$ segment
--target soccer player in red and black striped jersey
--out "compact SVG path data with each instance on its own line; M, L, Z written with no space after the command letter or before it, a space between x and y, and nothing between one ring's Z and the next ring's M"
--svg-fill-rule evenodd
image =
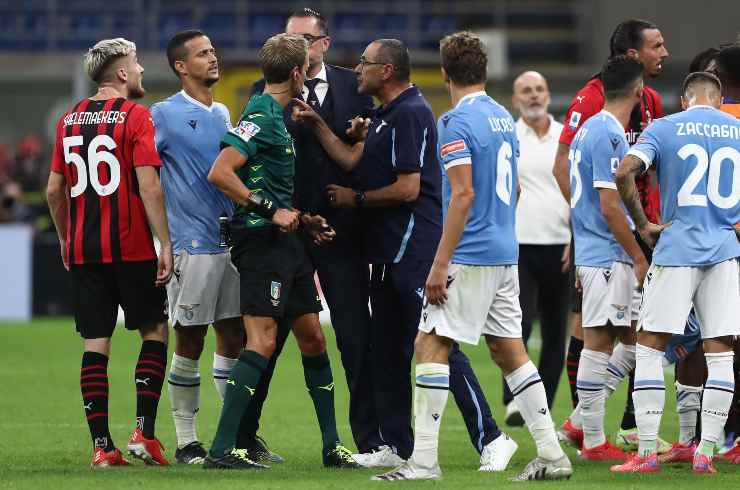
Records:
M634 144L642 131L652 120L664 116L659 92L647 86L647 81L662 73L662 65L668 54L661 32L655 24L645 20L631 19L620 23L615 29L610 39L610 56L625 55L638 59L644 66L643 78L646 82L640 104L635 106L625 131L629 145ZM604 89L600 74L597 74L576 94L567 111L553 169L553 173L566 200L570 203L570 179L568 159L570 145L579 129L587 119L601 111L605 102ZM583 341L580 318L580 294L575 294L573 300L573 332L568 349L567 368L573 402L577 403L575 384ZM646 172L637 183L643 207L653 223L660 223L659 211L660 207L658 188L651 184L651 176ZM617 440L618 445L626 449L636 449L637 433L631 396L628 396L628 401ZM650 262L651 251L636 234L638 242ZM561 429L561 437L572 427L569 418ZM629 393L632 393L633 373L629 374ZM634 346L624 351L634 357ZM671 447L664 442L660 449L664 451ZM578 431L574 431L573 437L578 437Z
M163 197L158 174L161 163L155 147L153 123L148 108L130 101L145 94L141 84L143 69L137 61L135 43L119 38L99 41L84 57L86 73L99 85L97 94L79 102L59 120L47 191L47 198L59 238L63 263L70 272L74 291L76 327L84 341L80 382L84 407L94 446L92 466L98 467L128 464L113 443L108 426L108 358L119 305L124 309L127 329L141 332L142 346L134 374L137 402L137 425L128 444L128 453L151 464L168 464L161 451L162 447L154 435L155 418L165 372L167 353L167 320L165 310L166 293L163 287L172 274L173 261ZM158 258L155 251L150 225L162 245Z

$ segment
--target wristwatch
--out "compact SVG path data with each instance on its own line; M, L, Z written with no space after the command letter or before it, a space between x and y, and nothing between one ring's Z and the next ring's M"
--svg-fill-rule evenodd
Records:
M355 190L354 202L356 207L362 207L366 197L364 191L359 190Z

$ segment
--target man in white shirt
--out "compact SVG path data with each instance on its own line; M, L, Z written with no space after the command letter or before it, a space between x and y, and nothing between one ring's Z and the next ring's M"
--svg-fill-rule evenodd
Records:
M563 200L551 170L562 126L548 112L550 95L546 79L538 72L528 71L516 78L513 85L513 105L521 115L515 125L520 145L519 170L521 193L516 216L516 230L520 248L519 260L520 301L523 312L522 330L525 346L530 335L534 318L539 317L542 342L539 370L547 395L548 405L552 406L565 358L566 323L569 300L568 278L570 233L568 204ZM523 420L509 390L504 383L504 402L507 406L506 423L510 425L523 425Z

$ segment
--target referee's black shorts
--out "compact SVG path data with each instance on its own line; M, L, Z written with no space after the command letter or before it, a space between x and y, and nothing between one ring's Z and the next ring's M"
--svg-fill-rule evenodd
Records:
M155 286L157 271L157 261L147 261L81 264L71 266L72 284L75 301L75 317L76 329L84 339L108 338L112 336L116 325L119 305L123 310L125 317L125 328L132 331L167 321L166 306L166 288Z
M231 251L231 259L240 274L240 302L242 314L276 318L294 318L307 314L320 312L322 307L314 279L314 269L304 243L296 233L283 233L275 226L267 226L254 229L231 231L235 244Z

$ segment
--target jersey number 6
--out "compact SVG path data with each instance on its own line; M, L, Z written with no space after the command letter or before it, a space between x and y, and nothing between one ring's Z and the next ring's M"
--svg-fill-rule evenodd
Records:
M90 183L97 194L101 196L108 196L116 191L120 182L120 163L113 153L107 150L114 150L117 146L114 140L108 135L96 135L89 143L87 149L87 167L84 159L79 153L70 152L72 148L84 145L83 135L62 138L64 155L66 164L74 164L77 172L77 183L69 189L72 199L84 193L88 184L88 168L90 177ZM109 166L110 179L107 184L101 184L98 172L99 163L105 163ZM98 151L101 146L106 149Z

